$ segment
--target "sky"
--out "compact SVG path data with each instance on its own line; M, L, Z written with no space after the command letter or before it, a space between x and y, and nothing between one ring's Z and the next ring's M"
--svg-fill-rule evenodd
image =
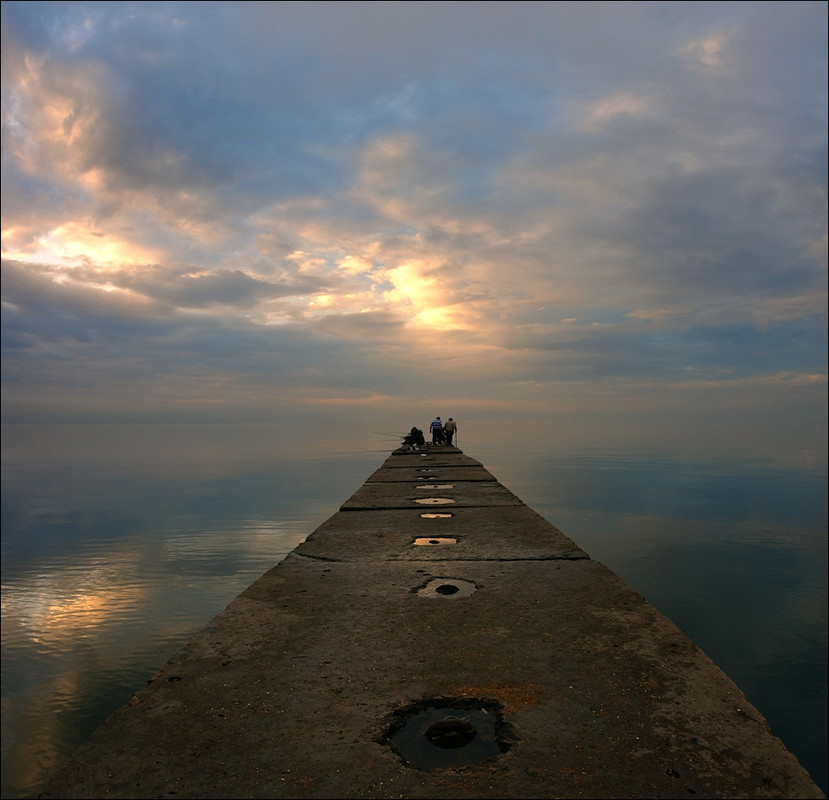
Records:
M827 4L823 2L67 2L2 2L2 421L342 420L352 424L425 427L435 413L504 427L514 420L546 420L557 430L687 432L825 442L827 407Z

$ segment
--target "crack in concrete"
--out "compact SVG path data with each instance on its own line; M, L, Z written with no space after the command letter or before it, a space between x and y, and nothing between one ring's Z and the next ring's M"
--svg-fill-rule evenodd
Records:
M456 557L439 559L444 562L464 562L468 563L479 562L501 562L506 563L558 561L593 561L589 556L578 554L565 554L558 556L497 557ZM340 558L309 553L293 552L290 555L311 560L340 563L363 563L367 562L376 563L409 561L413 563L425 562L431 564L431 560L419 558L403 558L399 557L377 558L368 558L361 555L358 562L354 559L348 558Z

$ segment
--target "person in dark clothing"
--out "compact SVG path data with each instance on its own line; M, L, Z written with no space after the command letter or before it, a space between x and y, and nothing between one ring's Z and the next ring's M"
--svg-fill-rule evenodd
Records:
M425 438L422 430L418 429L417 427L413 427L410 432L410 433L403 437L403 444L408 446L415 450L419 450L425 443Z

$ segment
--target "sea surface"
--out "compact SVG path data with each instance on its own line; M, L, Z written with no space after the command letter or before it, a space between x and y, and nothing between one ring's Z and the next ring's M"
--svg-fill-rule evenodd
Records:
M413 422L404 419L398 431L343 430L335 425L30 424L2 426L2 798L35 798L46 780L109 714L128 701L190 637L336 511L394 449ZM826 794L827 790L827 450L770 453L673 450L665 447L562 444L527 432L502 435L474 425L461 427L458 444L519 497L631 585L688 634L735 681Z

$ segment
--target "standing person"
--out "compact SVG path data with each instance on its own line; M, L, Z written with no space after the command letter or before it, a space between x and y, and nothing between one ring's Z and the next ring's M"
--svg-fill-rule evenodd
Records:
M431 422L430 427L432 435L432 445L443 445L443 435L442 430L443 426L439 415Z
M457 425L451 416L443 426L443 430L446 446L452 446L454 434L457 430Z

